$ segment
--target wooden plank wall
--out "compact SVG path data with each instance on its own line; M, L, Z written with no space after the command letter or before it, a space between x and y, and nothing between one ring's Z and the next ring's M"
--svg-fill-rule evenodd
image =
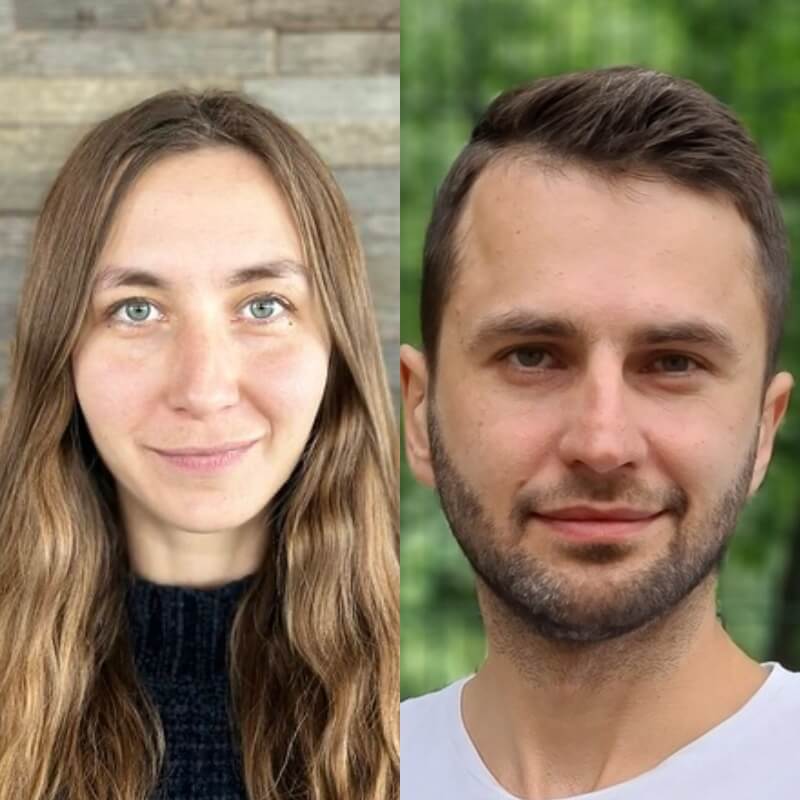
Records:
M156 92L179 85L201 88L207 86L241 89L297 126L332 165L353 209L366 251L386 361L396 405L398 399L399 288L399 105L399 0L58 0L0 0L0 398L7 382L9 346L14 329L17 301L34 223L45 191L72 146L91 124Z

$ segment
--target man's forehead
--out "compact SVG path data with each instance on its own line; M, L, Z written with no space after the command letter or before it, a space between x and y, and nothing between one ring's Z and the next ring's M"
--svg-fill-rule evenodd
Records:
M538 306L563 307L566 299L592 306L625 302L654 306L662 303L701 311L706 308L750 315L760 309L754 236L732 204L676 186L633 180L631 188L613 187L581 171L543 176L533 168L511 164L489 167L476 183L467 201L457 238L455 279L450 288L451 302L466 294L465 302L508 307L511 300L527 299Z
M726 241L739 258L755 260L756 242L751 228L730 199L718 192L701 192L652 173L611 176L576 165L561 165L518 157L505 157L491 163L481 172L467 196L457 229L457 241L462 248L472 249L511 235L515 238L535 236L538 242L560 241L562 245L576 242L592 233L626 234L633 238L645 224L650 244L660 247L702 244L701 239Z

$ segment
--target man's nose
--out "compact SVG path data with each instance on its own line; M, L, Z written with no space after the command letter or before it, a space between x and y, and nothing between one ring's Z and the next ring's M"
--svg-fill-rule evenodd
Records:
M235 344L227 332L208 321L189 322L175 335L168 386L168 401L175 410L185 411L195 416L206 416L236 404L239 399L239 379L238 356L235 350Z
M645 441L635 416L633 390L626 382L623 366L614 359L607 358L594 364L581 375L572 388L573 396L565 404L565 413L569 416L560 442L560 456L569 467L580 463L598 473L607 473L624 466L640 464L646 452Z

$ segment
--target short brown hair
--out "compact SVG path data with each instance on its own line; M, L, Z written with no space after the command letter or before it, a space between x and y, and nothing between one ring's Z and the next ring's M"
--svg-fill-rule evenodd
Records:
M765 162L741 123L727 107L693 82L648 69L627 66L572 73L538 80L501 94L489 105L438 191L424 246L421 298L421 324L423 344L429 367L434 371L443 310L457 272L456 228L471 187L487 165L510 154L534 154L553 164L575 164L610 178L654 175L701 193L718 193L732 202L755 235L758 256L757 281L767 325L767 358L765 381L774 375L788 307L791 277L786 230Z

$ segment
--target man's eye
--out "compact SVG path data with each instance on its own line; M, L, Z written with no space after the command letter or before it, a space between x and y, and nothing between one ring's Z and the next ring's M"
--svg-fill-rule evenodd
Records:
M661 363L662 367L662 372L679 374L697 371L703 367L694 359L686 355L678 354L667 354L656 359L653 363L656 364Z
M274 295L267 295L250 300L244 307L250 309L253 315L250 319L263 322L270 321L284 313L288 309L288 304L280 298Z
M535 369L541 367L543 359L550 355L547 351L541 348L531 347L522 347L512 350L507 356L513 365L520 368L529 369Z

